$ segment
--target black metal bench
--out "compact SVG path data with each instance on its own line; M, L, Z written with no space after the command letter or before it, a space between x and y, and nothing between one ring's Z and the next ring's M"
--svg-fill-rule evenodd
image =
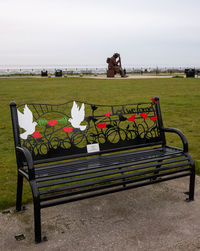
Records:
M35 241L41 243L41 209L48 207L120 191L183 177L189 175L189 196L186 200L190 201L194 199L195 171L194 162L188 152L188 143L182 132L173 128L164 128L163 125L158 97L154 97L151 102L138 104L109 106L89 104L76 101L57 105L51 104L29 104L16 106L15 102L10 102L18 171L16 211L21 211L23 176L28 180L32 190L34 207ZM166 145L165 132L176 133L182 141L183 149Z

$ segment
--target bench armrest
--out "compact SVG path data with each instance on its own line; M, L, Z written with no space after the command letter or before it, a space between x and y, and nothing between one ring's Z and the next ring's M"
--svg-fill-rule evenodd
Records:
M32 156L30 152L27 148L22 146L22 147L17 146L16 148L16 152L22 154L22 155L25 159L25 160L27 163L28 168L29 180L34 180L35 178L35 170L34 168Z
M183 144L183 148L184 152L188 152L188 142L184 134L179 130L175 128L163 128L164 133L165 132L169 132L177 134L181 139Z

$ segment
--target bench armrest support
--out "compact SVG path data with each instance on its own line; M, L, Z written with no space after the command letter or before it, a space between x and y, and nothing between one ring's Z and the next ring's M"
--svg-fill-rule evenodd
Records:
M179 130L175 128L163 128L163 131L166 132L174 133L178 135L181 139L183 144L183 148L184 152L188 152L188 142L184 134Z
M16 152L22 154L22 155L25 159L25 160L27 163L28 168L29 180L34 180L35 178L35 170L34 168L32 156L29 150L25 147L21 147L17 146L16 148Z

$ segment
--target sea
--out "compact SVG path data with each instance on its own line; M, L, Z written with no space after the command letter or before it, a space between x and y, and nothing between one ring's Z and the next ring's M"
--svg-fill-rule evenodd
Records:
M41 71L46 71L50 74L54 74L56 70L62 70L64 74L65 73L94 73L92 74L106 73L107 68L103 66L95 66L97 67L91 66L74 66L56 65L0 65L0 75L4 75L21 74L41 74Z
M84 73L95 74L105 74L107 70L107 65L81 65L83 66L77 65L0 65L0 75L24 74L41 74L41 71L47 71L49 75L50 74L55 74L56 69L57 70L62 70L65 75L65 73L78 74ZM150 67L142 66L136 65L138 66L124 65L123 69L126 69L126 72L155 72L175 72L180 72L184 71L185 67L160 67L154 66Z

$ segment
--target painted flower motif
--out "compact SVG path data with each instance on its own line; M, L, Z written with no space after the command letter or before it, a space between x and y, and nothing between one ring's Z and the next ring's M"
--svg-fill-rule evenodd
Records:
M67 133L69 133L73 131L73 128L71 127L63 127L63 131Z
M127 119L130 121L133 121L134 123L136 115L135 113L134 115L133 115Z
M99 123L98 122L97 127L101 129L101 130L107 126L106 123Z
M156 105L157 103L157 102L153 97L152 100Z
M49 122L48 120L48 125L52 126L52 127L56 125L57 124L57 120L50 120Z
M140 114L143 119L146 119L148 116L148 114L142 113Z
M39 131L35 131L32 136L33 137L38 139L41 138L40 132Z
M104 114L105 116L110 117L110 112L108 112Z
M151 120L155 122L157 120L157 116L152 116L154 117L150 117Z

